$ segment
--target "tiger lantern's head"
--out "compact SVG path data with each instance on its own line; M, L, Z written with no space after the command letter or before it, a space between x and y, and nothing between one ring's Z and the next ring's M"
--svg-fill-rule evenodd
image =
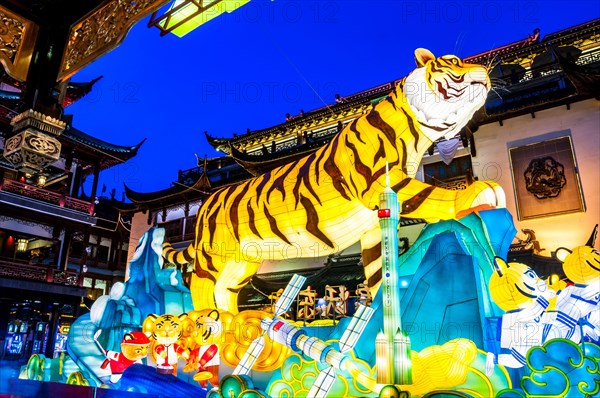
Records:
M499 307L505 311L519 310L528 307L540 294L548 289L546 282L538 277L536 273L525 264L517 263L506 263L500 257L495 257L495 265L496 271L492 275L489 282L489 288L492 299Z
M186 322L186 329L191 330L189 333L194 339L194 343L201 346L220 342L223 326L220 320L220 313L216 310L209 310L205 309L198 311L192 311L188 314L188 318Z
M150 339L155 341L160 344L167 345L175 344L183 335L183 322L187 315L185 313L178 316L170 314L160 315L150 314L144 321L142 327L143 331Z
M418 67L412 72L400 83L400 87L404 94L421 127L422 132L433 142L443 137L449 139L457 135L472 117L477 110L483 106L491 86L486 68L480 65L465 63L455 55L447 55L436 58L429 50L420 48L415 51L415 59Z
M592 247L586 246L581 246L576 248L572 251L565 248L561 248L557 249L556 256L559 260L563 262L563 270L568 278L573 282L579 284L589 284L591 281L600 277L600 253Z
M563 270L568 278L574 283L587 285L594 280L600 277L600 253L594 249L594 244L596 236L598 232L598 225L596 225L592 234L585 246L579 246L572 250L564 248L558 248L555 253L556 258L563 263Z
M148 349L151 342L145 334L141 332L137 332L126 333L121 343L121 351L123 355L126 358L130 360L135 361L146 357L148 353Z

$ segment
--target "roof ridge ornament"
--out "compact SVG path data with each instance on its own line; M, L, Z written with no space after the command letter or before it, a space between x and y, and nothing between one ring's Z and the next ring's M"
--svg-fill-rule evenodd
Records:
M31 127L42 132L48 133L53 135L58 136L65 130L67 126L66 122L53 117L31 109L29 109L17 115L11 120L11 124L15 133L26 128Z

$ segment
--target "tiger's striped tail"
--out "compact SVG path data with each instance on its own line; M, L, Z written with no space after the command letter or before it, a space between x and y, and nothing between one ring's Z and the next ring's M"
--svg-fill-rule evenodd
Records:
M190 263L194 262L196 255L196 251L193 244L190 244L187 248L182 251L178 251L172 247L172 245L168 242L164 242L162 248L162 256L166 262L175 264L178 267L182 267Z

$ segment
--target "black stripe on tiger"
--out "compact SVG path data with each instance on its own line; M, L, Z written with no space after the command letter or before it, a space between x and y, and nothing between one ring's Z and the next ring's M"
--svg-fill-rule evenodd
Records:
M240 290L251 280L253 276L249 276L249 277L238 283L237 286L240 286L236 288L227 288L227 290L233 293L239 293Z
M212 260L212 256L209 255L206 251L204 247L203 246L201 251L203 256L206 261L206 263L208 271L214 272L218 273L218 271L214 265Z
M389 95L384 99L387 101L392 104L392 105L394 108L394 110L398 110L397 109L396 105L394 101L390 95Z
M271 171L269 171L262 176L262 180L261 181L258 185L255 190L256 198L256 204L258 207L259 203L259 199L261 194L264 187L270 179Z
M412 179L407 177L399 182L390 188L395 192L397 192L405 187L410 183Z
M300 201L302 205L305 209L307 217L307 222L306 227L307 231L316 237L328 246L333 249L334 245L332 241L326 236L324 232L320 230L318 225L319 221L318 213L315 208L311 201L307 198L301 195L300 197Z
M266 198L267 202L269 202L271 193L276 189L281 192L282 196L282 201L285 201L286 192L284 186L283 186L285 179L293 168L294 168L297 162L292 162L284 172L282 168L282 174L272 183L271 188L267 191Z
M383 120L380 115L379 112L374 109L366 115L366 120L375 128L381 131L386 137L393 146L396 142L396 133L393 127Z
M238 242L240 241L239 234L239 224L238 211L240 202L242 198L248 191L250 183L245 185L239 194L233 199L232 204L230 210L230 218L235 238Z
M406 174L408 174L407 167L407 148L404 139L402 139L400 140L402 147L402 165L401 170Z
M351 175L350 177L350 182L352 186L354 192L357 197L358 195L358 189L353 178L352 177Z
M346 189L350 189L347 183L343 178L341 172L336 164L335 165L334 157L337 150L338 140L341 135L337 135L331 142L330 147L330 153L324 164L324 169L327 174L331 177L333 186L340 194L343 198L347 200L351 200L346 191Z
M206 278L210 280L214 283L216 283L216 279L211 273L201 269L197 270L196 269L195 274L200 278Z
M319 197L312 186L310 180L310 169L316 156L313 152L308 158L304 159L304 164L300 167L297 180L293 189L293 193L295 198L295 208L297 208L300 198L299 192L300 186L303 183L308 190L317 200L321 205L321 201Z
M414 145L415 150L417 150L417 147L419 139L419 134L416 129L413 120L403 107L401 109L404 114L406 118L408 127L411 134L415 140Z
M361 137L360 133L357 129L356 126L359 119L360 118L356 118L350 125L349 127L350 129L355 135L360 142L366 145L366 144L362 138Z
M383 166L374 173L373 176L372 181L376 181L382 176L386 173L386 168L387 167ZM389 169L392 169L399 164L398 160L395 161L389 164ZM367 192L370 187L370 184L369 187L362 192L363 196Z
M216 229L216 219L221 208L221 204L219 204L215 210L213 212L208 218L209 238L209 244L212 248L214 236L214 233Z
M377 283L381 282L382 276L382 269L380 268L370 277L369 277L367 281L367 285L370 287L374 287Z
M365 190L366 192L372 184L372 180L371 169L361 161L360 156L357 149L354 144L349 141L348 136L345 136L345 142L346 146L351 150L354 156L354 167L357 172L364 178L367 187Z
M379 159L384 159L386 158L386 154L385 147L383 140L378 135L379 146L378 151L375 153L373 161L373 166L374 168Z
M432 186L426 188L406 201L403 201L401 214L407 214L413 212L419 208L420 206L427 198L436 187Z
M370 264L381 256L381 242L378 243L378 244L370 248L362 250L362 255L363 265L366 266Z
M187 261L185 262L190 263L194 260L195 256L192 256L189 252L190 249L192 249L192 245L190 245L182 252L183 258Z
M258 231L255 224L255 214L253 209L249 201L247 206L249 218L249 226L251 231L257 236L261 239L262 239L262 237Z
M162 248L162 257L166 262L175 264L179 266L182 266L189 263L192 263L195 258L196 253L194 248L196 247L190 243L185 249L180 252L173 248L169 242L164 242Z
M317 185L319 184L319 172L320 168L319 166L324 156L327 151L327 147L325 147L320 150L321 151L315 163L315 177Z
M208 218L209 238L209 244L212 248L214 238L214 234L216 230L216 219L221 209L224 202L229 195L231 190L236 188L233 186L218 191L215 195L211 197L212 201L217 204L216 208ZM208 201L207 204L207 208L210 212L210 207L208 207ZM225 196L223 199L221 198L225 192Z
M196 228L196 234L194 242L194 247L198 247L198 245L200 245L202 241L202 237L204 229L204 217L199 217L198 220Z
M264 208L264 212L269 222L270 227L273 233L274 233L282 240L288 244L292 245L291 244L285 235L282 233L277 225L277 221L276 220L269 212L265 203Z

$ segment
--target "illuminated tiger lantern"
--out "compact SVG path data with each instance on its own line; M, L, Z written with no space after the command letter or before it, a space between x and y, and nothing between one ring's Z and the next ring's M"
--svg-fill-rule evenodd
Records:
M544 339L548 340L555 338L566 338L578 343L586 336L593 341L600 341L600 253L594 249L594 243L598 228L597 224L592 234L586 245L577 247L571 251L565 248L558 248L554 256L563 263L563 270L568 279L574 283L566 287L559 292L556 302L556 310L545 317Z
M190 336L192 340L190 344L190 354L183 371L189 372L194 371L195 373L193 377L202 387L207 388L209 380L212 386L218 386L219 382L218 376L220 361L220 350L219 346L222 338L223 326L220 320L220 313L216 310L190 311L184 323L189 324L183 327L190 329Z
M542 315L549 305L549 301L556 293L548 287L545 281L538 277L536 273L525 264L512 262L508 263L496 256L494 260L496 270L489 279L489 290L493 301L506 312L501 320L500 345L501 349L496 362L507 367L520 368L526 364L526 354L531 347L542 345ZM493 369L494 354L489 354L486 369L489 375Z
M427 49L417 49L415 53L417 68L397 84L390 94L365 114L348 124L325 146L310 155L239 184L222 188L205 200L197 214L196 237L193 244L181 253L176 253L167 242L162 253L166 260L178 264L194 262L195 270L190 287L195 309L220 308L237 314L237 294L256 272L263 260L278 260L294 257L316 257L338 252L360 240L364 268L369 287L375 294L381 282L380 235L376 211L380 194L385 186L387 164L389 168L390 186L398 193L403 217L420 218L433 221L456 218L474 208L504 206L505 198L502 189L496 183L477 181L464 190L455 191L435 187L414 179L423 155L438 139L455 137L485 102L491 84L484 66L465 63L452 54L436 58Z
M188 315L185 313L178 316L171 314L158 315L154 314L150 314L144 321L142 325L142 331L147 335L151 342L151 357L155 361L158 373L167 374L176 374L177 361L181 357L189 359L189 352L182 346L183 328L183 322Z
M556 258L563 263L563 270L568 279L577 284L588 284L592 281L600 277L600 253L594 249L594 243L598 229L598 225L596 225L592 234L586 245L577 247L571 251L565 248L558 248L555 254Z

